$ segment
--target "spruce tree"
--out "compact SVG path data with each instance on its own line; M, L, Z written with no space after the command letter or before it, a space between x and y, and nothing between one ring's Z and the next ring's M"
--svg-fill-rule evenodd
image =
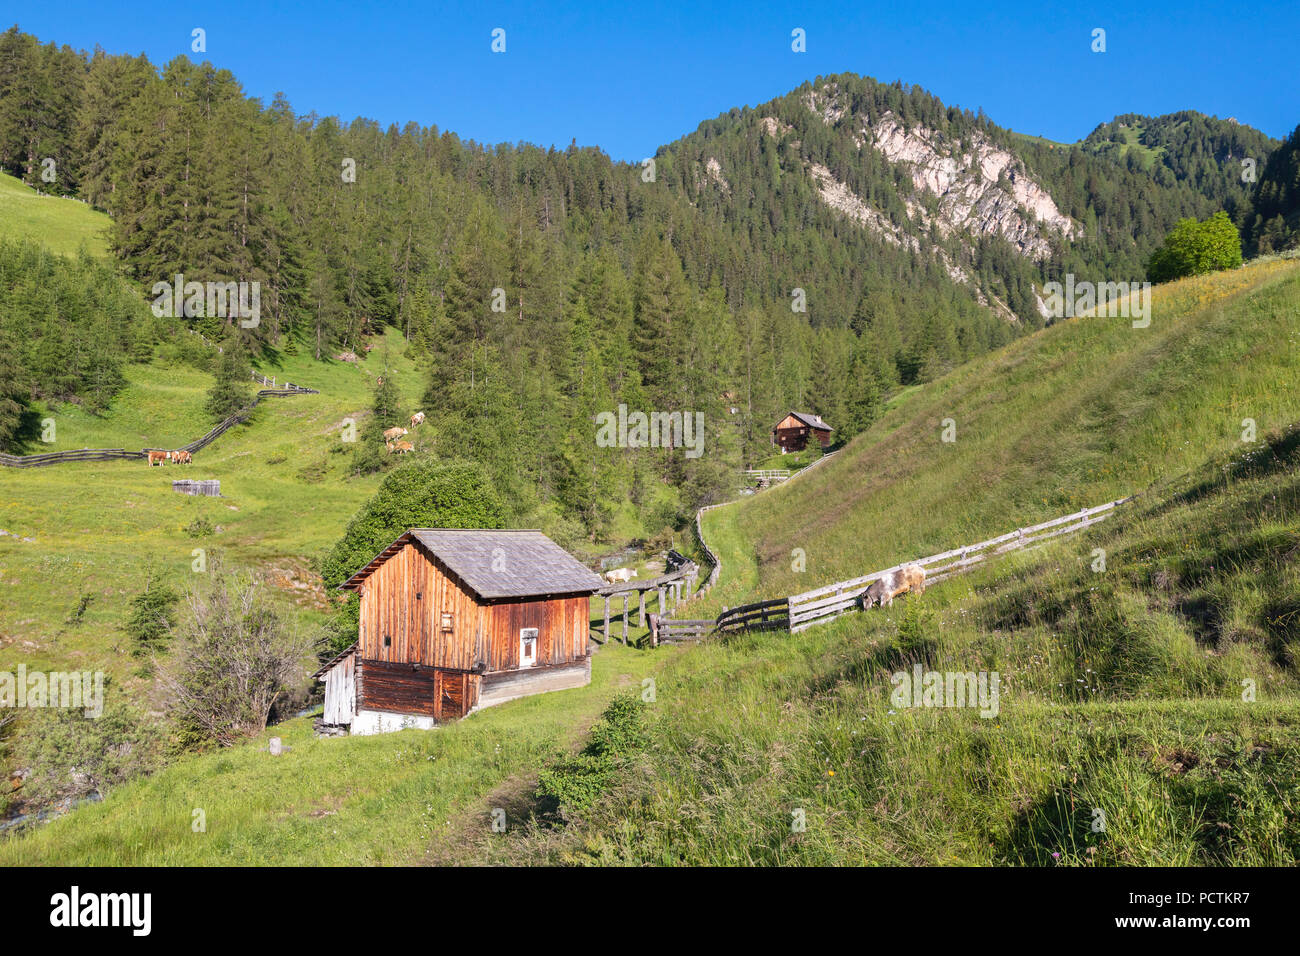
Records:
M216 366L214 383L208 393L205 411L213 422L220 422L245 408L250 403L249 384L251 377L247 352L238 332L231 332L223 342Z

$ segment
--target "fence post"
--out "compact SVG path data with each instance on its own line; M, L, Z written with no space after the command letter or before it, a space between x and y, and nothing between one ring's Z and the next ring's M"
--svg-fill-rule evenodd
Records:
M609 594L604 595L604 638L607 643L610 639L610 607Z
M658 587L658 604L659 616L662 618L665 614L665 589L662 585Z
M628 629L629 607L629 594L625 591L623 597L622 634L622 640L625 647L628 642Z
M645 593L644 589L638 590L639 598L639 626L645 627L646 623L645 600Z

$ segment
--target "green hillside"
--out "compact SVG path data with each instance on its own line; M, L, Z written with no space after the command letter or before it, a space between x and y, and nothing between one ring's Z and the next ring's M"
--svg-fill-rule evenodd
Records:
M0 238L24 238L41 242L54 252L65 255L75 255L84 247L92 256L103 257L107 255L107 231L112 223L108 216L77 200L41 194L12 176L0 172Z
M379 739L314 740L301 719L274 729L295 749L272 761L260 739L221 753L186 759L32 833L0 842L3 863L411 862L1293 864L1300 856L1300 729L1297 725L1300 512L1293 345L1300 320L1300 263L1278 260L1161 289L1149 330L1098 317L1067 321L903 397L879 423L833 460L787 486L713 513L705 527L727 563L718 598L749 599L816 584L1137 490L1142 497L1087 534L993 563L883 611L853 616L797 635L751 634L688 649L606 649L596 656L592 689L516 701L431 734L413 731ZM236 437L213 466L238 489L230 542L247 562L274 560L292 542L324 540L329 510L346 511L340 490L320 494L267 474L264 453ZM655 701L639 712L643 732L602 737L627 741L620 774L599 787L592 803L559 824L533 794L540 775L562 780L584 765L558 760L619 687L635 690L645 676L656 680ZM1000 715L989 721L966 709L900 710L890 703L890 673L916 665L1001 674ZM134 547L104 544L88 568L103 582L110 556L153 549L186 563L191 542L169 532L191 507L225 508L226 502L183 502L166 511L166 493L140 486L129 496L166 516L119 528ZM328 416L311 396L277 407L277 432L313 433ZM508 807L511 831L494 835L486 822L493 807ZM807 549L810 573L791 575L787 555L793 546ZM192 807L208 808L209 833L195 838L188 826ZM956 418L958 441L937 448L940 418ZM1261 440L1243 445L1238 423L1253 412ZM67 527L85 527L102 502L71 512ZM262 490L238 487L242 467L257 471ZM806 830L791 832L792 811L803 810ZM55 643L67 654L79 639L61 633ZM267 440L264 420L248 432ZM55 566L29 562L26 575Z
M1065 321L969 364L905 396L836 458L790 485L707 516L706 531L722 543L727 573L713 600L733 605L743 600L726 582L732 573L743 574L765 596L795 593L1108 501L1150 489L1200 466L1207 456L1243 449L1243 420L1251 418L1259 438L1300 420L1296 342L1300 340L1300 261L1276 259L1232 272L1156 287L1150 327L1137 330L1127 318L1078 318ZM792 551L806 552L806 572L792 571ZM946 421L953 423L955 442L942 440Z
M360 365L317 363L303 356L284 356L279 367L262 371L318 388L321 394L268 399L259 405L250 423L234 428L196 455L192 466L150 467L139 461L83 463L32 469L4 469L0 476L0 525L16 536L0 538L4 588L0 586L0 617L7 639L0 647L0 669L13 669L21 659L31 667L103 668L128 688L139 664L129 656L130 642L122 630L130 602L151 576L182 591L191 578L192 549L199 547L224 553L234 564L270 572L288 605L301 607L311 617L324 596L309 569L315 557L336 540L347 520L378 484L378 478L349 478L347 448L340 440L343 418L368 416L370 381L381 362L379 349ZM202 436L213 424L202 410L211 375L161 362L127 366L128 385L104 415L93 415L72 404L37 410L55 421L57 440L39 451L100 447L138 449L144 446L174 447ZM171 491L172 479L220 479L222 498L188 497ZM407 363L394 353L388 358L406 392L418 387ZM200 517L221 530L197 539L183 530ZM65 623L84 595L92 598L78 625ZM304 594L295 582L314 586Z

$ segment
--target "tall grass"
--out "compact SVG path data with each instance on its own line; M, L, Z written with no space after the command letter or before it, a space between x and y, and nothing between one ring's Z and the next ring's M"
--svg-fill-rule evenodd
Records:
M1156 288L1151 327L1138 330L1125 318L1079 318L1066 321L974 361L906 396L839 455L807 476L706 516L706 532L742 542L727 573L758 578L757 592L765 597L795 593L1150 488L1198 466L1206 456L1242 447L1243 420L1250 418L1259 436L1300 420L1300 262L1277 260ZM955 427L955 442L942 440L947 420ZM796 549L806 558L800 572Z

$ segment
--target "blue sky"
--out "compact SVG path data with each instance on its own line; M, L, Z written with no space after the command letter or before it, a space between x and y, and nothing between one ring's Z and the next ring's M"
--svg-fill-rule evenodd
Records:
M297 111L435 126L482 142L525 141L546 145L598 145L617 159L636 161L729 108L765 102L820 74L848 71L921 85L952 105L984 110L995 122L1021 132L1072 142L1121 112L1159 114L1188 108L1239 120L1280 138L1300 123L1300 2L1211 3L1130 0L1126 3L893 2L696 4L692 3L391 3L367 10L363 3L232 0L214 4L53 2L16 7L2 19L49 42L119 53L146 53L157 66L182 53L232 70L250 94L268 100L281 89ZM191 29L206 30L207 54L191 54ZM506 30L506 53L491 53L492 29ZM806 31L807 53L791 51L791 30ZM1106 53L1091 51L1093 29L1106 29Z

